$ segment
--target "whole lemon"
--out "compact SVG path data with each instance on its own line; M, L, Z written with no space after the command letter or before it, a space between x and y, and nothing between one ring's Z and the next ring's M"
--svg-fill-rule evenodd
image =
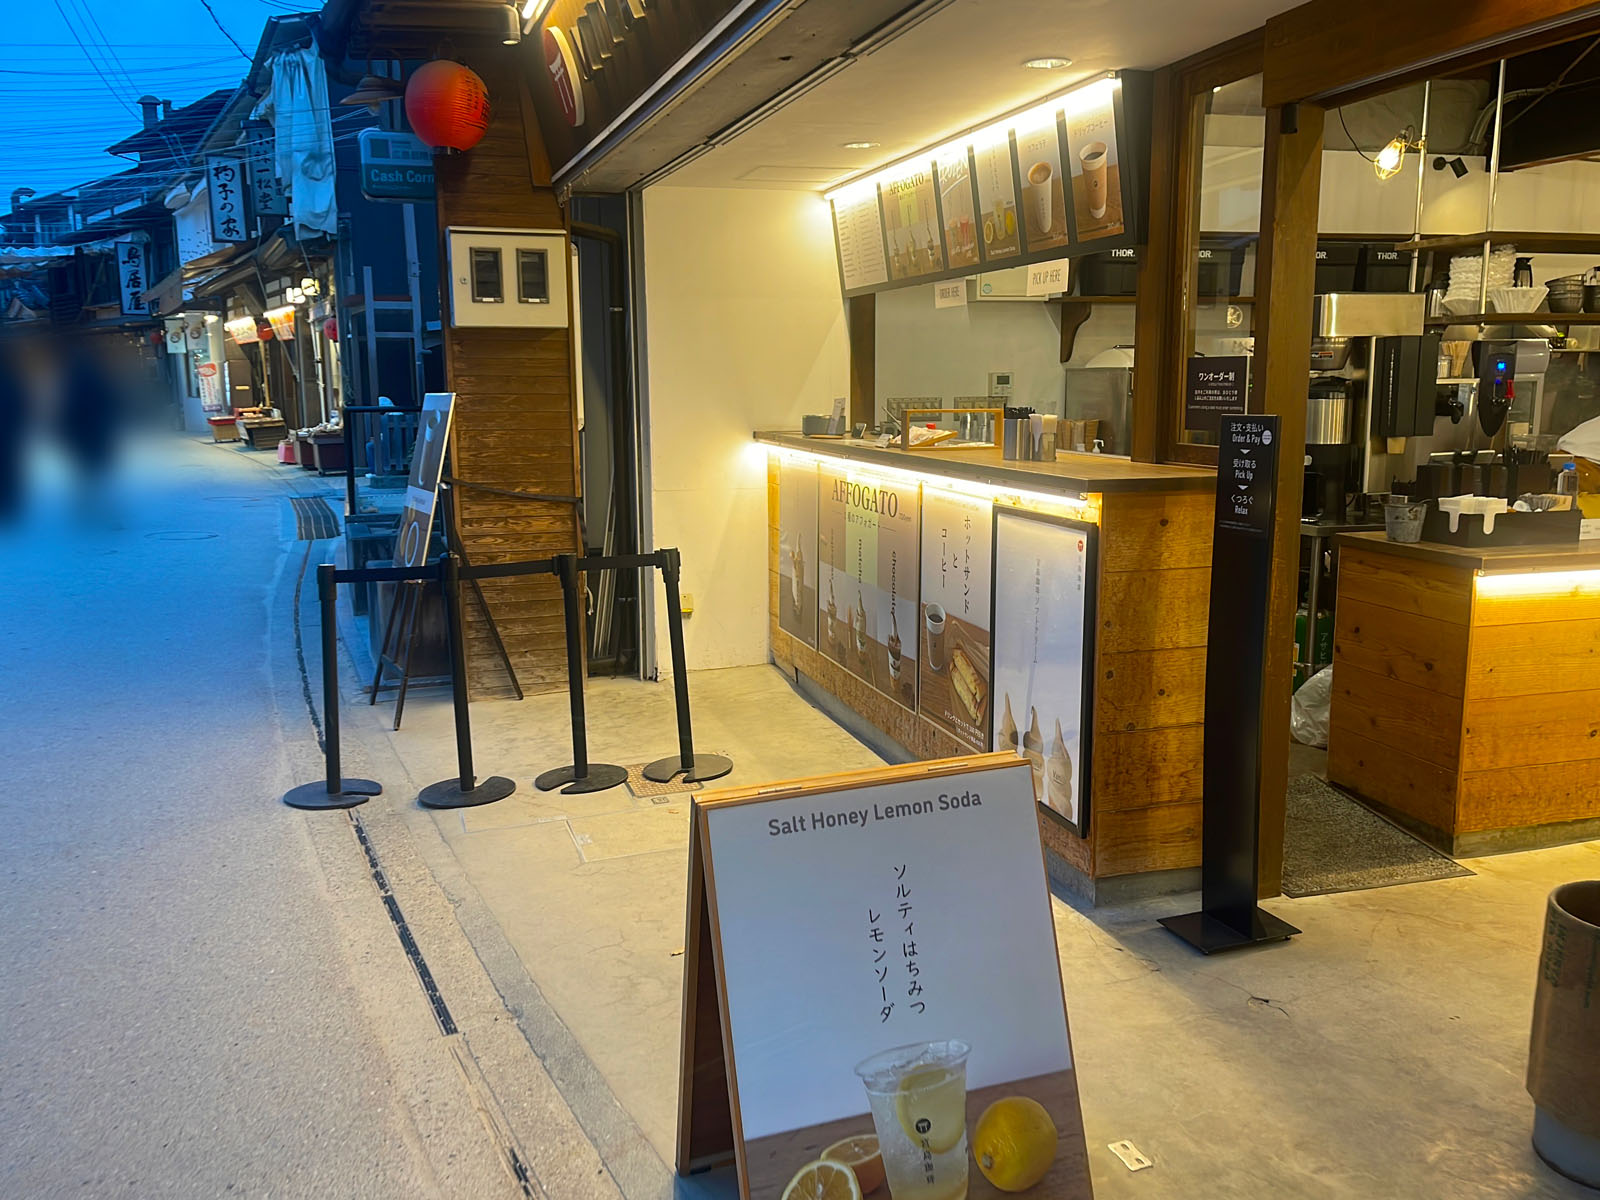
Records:
M1044 1177L1054 1162L1058 1147L1058 1132L1048 1112L1035 1100L1021 1095L999 1099L987 1107L977 1121L972 1142L973 1154L980 1171L995 1187L1006 1192L1020 1192L1032 1187Z

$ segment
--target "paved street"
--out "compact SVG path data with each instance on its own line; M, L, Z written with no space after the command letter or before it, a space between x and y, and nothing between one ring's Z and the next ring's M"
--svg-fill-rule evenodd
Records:
M337 482L281 471L268 460L172 434L140 450L120 485L119 528L83 528L57 502L8 537L0 608L6 615L0 724L6 731L0 878L0 1196L608 1196L617 1189L529 1049L391 810L375 803L355 815L293 812L277 802L288 784L317 777L320 761L295 656L293 602L308 543L295 542L289 492L332 493ZM373 876L375 860L441 991L440 1005L430 1005ZM317 670L314 628L307 632L311 674Z

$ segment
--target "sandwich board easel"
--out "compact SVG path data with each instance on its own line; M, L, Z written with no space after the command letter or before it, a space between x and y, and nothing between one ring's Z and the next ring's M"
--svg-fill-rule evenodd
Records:
M879 768L706 794L692 803L684 961L677 1169L685 1177L732 1166L741 1200L780 1200L786 1183L836 1141L875 1129L855 1063L887 1049L917 1042L968 1041L965 1130L969 1139L978 1116L992 1101L1019 1094L1043 1103L1058 1131L1057 1154L1047 1174L1020 1195L1043 1200L1089 1200L1093 1195L1031 773L1028 762L1008 752ZM892 946L870 935L879 929L893 934L892 983L878 976L873 955ZM1005 1196L970 1162L968 1195L975 1200ZM906 924L928 931L902 936Z

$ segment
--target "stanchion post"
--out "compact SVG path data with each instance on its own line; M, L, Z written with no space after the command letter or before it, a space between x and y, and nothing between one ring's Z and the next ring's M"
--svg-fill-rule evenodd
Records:
M452 702L458 760L458 778L429 785L419 793L419 804L432 808L456 808L476 806L500 800L514 793L515 783L509 778L494 776L480 782L476 780L472 756L470 720L468 705L463 609L461 604L460 559L454 552L447 552L438 560L446 638L449 649Z
M676 547L659 550L660 567L667 598L667 610L679 744L679 756L660 759L645 766L642 773L649 781L665 783L681 773L686 782L700 782L720 778L730 773L733 765L730 759L719 755L696 755L693 743L680 589L681 555Z
M554 557L555 570L562 588L566 643L573 754L573 764L544 772L535 779L535 786L542 790L551 790L561 786L564 794L580 794L602 791L623 783L628 775L625 768L611 764L592 764L588 763L584 695L584 664L576 555L564 554Z
M343 778L340 737L340 721L337 673L337 645L336 568L331 564L320 564L317 570L323 698L323 723L325 766L325 780L321 783L304 784L291 789L282 799L290 807L312 810L343 809L363 804L370 797L382 793L381 785L372 780Z

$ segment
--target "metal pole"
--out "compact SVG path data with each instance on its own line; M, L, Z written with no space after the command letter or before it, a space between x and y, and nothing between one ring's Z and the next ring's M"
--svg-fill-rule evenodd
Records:
M466 675L466 659L460 593L459 559L454 553L448 553L441 558L443 597L443 610L451 661L452 698L458 757L460 789L469 793L476 785L472 756Z
M694 756L690 709L688 696L686 658L679 582L680 578L681 557L676 547L663 551L662 575L667 597L670 646L681 762L686 770L692 768Z
M351 413L342 413L342 424L346 463L346 518L355 516L357 499L356 495L354 441L351 425Z
M320 564L317 569L323 692L323 721L326 770L326 791L331 795L342 791L342 770L340 744L339 703L337 681L337 630L335 568L333 564Z
M1418 141L1418 177L1415 205L1413 239L1421 239L1421 223L1424 204L1423 190L1428 167L1427 156L1428 129L1431 94L1431 81L1425 81L1421 120L1421 129ZM1414 293L1417 289L1420 251L1412 249L1408 290Z
M1491 234L1494 224L1501 146L1501 137L1507 66L1506 59L1501 59L1499 66L1492 144L1490 158L1482 268L1481 272L1479 313L1487 312L1488 275L1491 250Z
M544 791L561 786L564 794L581 794L601 791L619 785L627 779L627 769L614 764L602 763L592 764L588 762L584 697L584 663L579 604L577 557L571 553L554 556L553 563L562 587L572 732L573 759L570 765L549 770L535 778L535 786Z

